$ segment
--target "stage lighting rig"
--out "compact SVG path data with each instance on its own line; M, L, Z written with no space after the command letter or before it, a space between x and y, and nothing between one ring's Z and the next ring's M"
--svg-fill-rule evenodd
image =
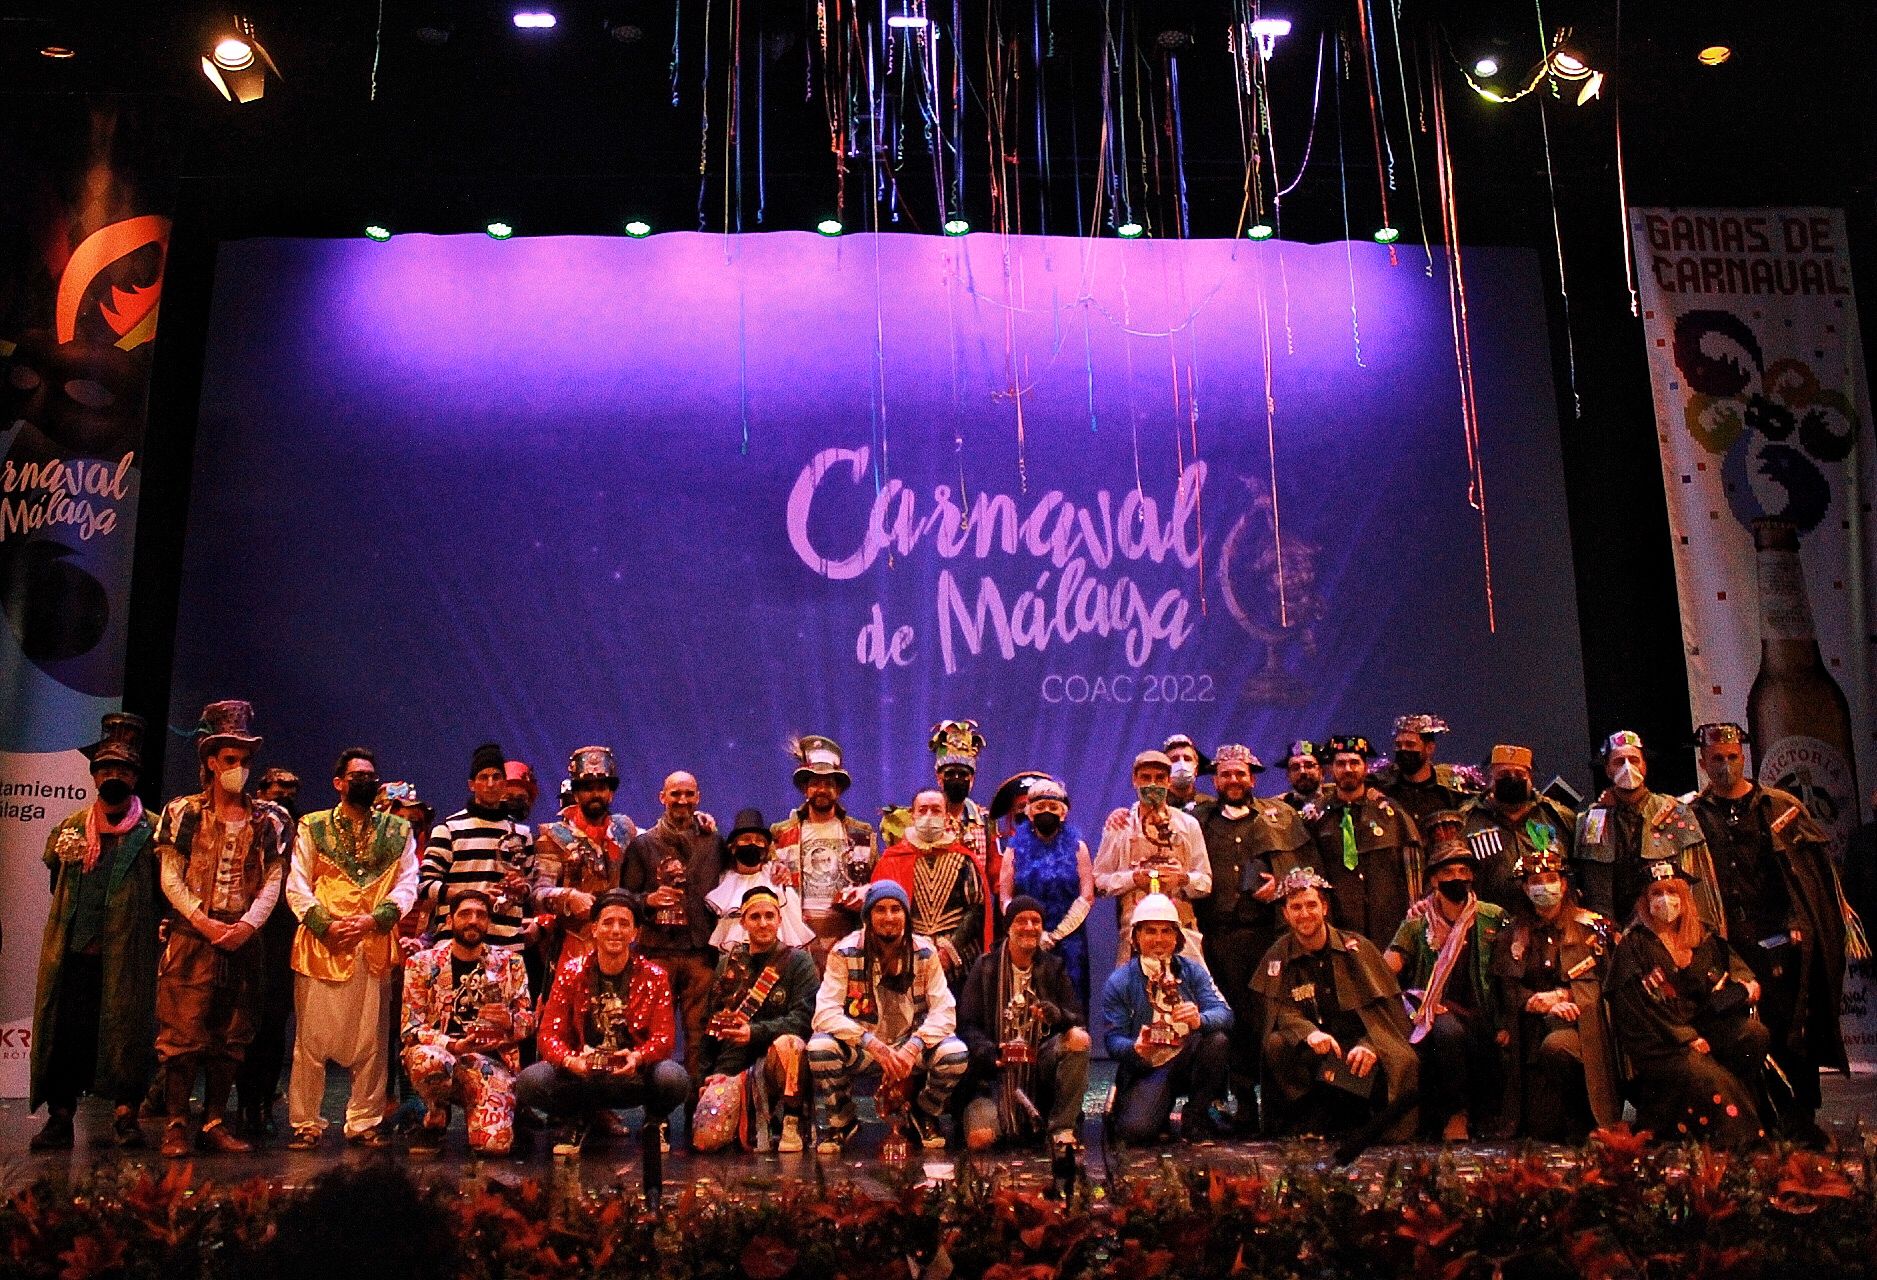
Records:
M256 36L253 22L237 14L232 25L216 35L210 49L201 57L201 66L206 77L229 102L247 103L260 99L264 95L269 75L284 83L284 78L271 56Z

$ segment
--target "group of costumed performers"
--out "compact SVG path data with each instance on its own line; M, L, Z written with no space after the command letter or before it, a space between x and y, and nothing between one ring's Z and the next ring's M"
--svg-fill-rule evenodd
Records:
M285 1145L308 1152L329 1141L440 1152L460 1108L470 1151L520 1157L541 1128L565 1158L625 1133L621 1113L638 1112L649 1187L678 1120L695 1150L840 1154L862 1128L855 1084L877 1074L873 1108L896 1149L1036 1145L1061 1157L1079 1149L1095 1033L1115 1069L1106 1130L1115 1144L1307 1133L1344 1141L1531 1138L1572 1143L1634 1108L1641 1128L1734 1147L1775 1135L1818 1145L1819 1070L1847 1067L1838 1013L1847 961L1870 954L1821 827L1796 796L1751 781L1741 727L1717 722L1697 731L1703 789L1681 800L1649 791L1646 745L1626 730L1600 744L1606 788L1578 814L1557 784L1537 789L1531 748L1502 742L1479 770L1435 760L1446 722L1430 713L1401 716L1386 766L1359 733L1289 742L1282 795L1255 794L1264 763L1242 742L1204 750L1182 733L1131 756L1132 800L1107 812L1092 851L1063 780L1035 767L1010 774L986 809L970 796L987 739L973 720L942 720L928 734L933 783L871 825L846 807L854 779L835 740L808 734L789 743L798 806L774 824L747 806L721 831L692 772L665 773L649 827L618 811L619 760L604 744L571 752L556 814L534 827L535 771L488 741L470 755L465 806L441 819L367 747L347 748L334 763L331 804L297 816L299 778L276 768L251 787L253 708L225 699L201 712L195 786L151 815L139 799L144 723L112 712L88 753L97 799L55 826L45 851L52 895L34 1001L30 1105L48 1109L33 1149L70 1148L83 1094L109 1100L111 1140L134 1148L159 1118L162 1154L243 1153L271 1137L292 1009ZM1119 946L1097 987L1088 926L1099 899L1113 899ZM351 1075L342 1120L322 1114L330 1064Z

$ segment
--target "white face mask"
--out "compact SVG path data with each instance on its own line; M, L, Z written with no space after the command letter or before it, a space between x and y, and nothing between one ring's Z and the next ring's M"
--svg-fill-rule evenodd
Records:
M1170 778L1173 783L1184 786L1195 781L1197 776L1196 766L1183 761L1173 764L1170 770Z
M1613 780L1617 789L1623 791L1633 791L1643 786L1644 778L1641 768L1633 761L1625 760L1618 769Z
M1656 922L1665 926L1672 925L1678 921L1683 906L1679 898L1671 896L1651 896L1648 901L1649 913Z
M946 833L947 824L943 815L928 815L917 816L913 825L914 830L922 842L929 846L942 842Z
M1564 891L1562 884L1535 883L1525 887L1525 894L1535 907L1541 910L1548 910L1557 906L1562 900Z
M250 772L246 765L237 765L221 771L218 776L218 780L223 790L230 794L238 794L243 791Z

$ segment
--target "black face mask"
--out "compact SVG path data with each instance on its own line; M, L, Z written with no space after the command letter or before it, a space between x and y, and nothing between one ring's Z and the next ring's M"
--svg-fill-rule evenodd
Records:
M501 809L511 820L522 821L527 818L530 806L525 799L519 798L502 803Z
M960 804L969 796L972 782L968 779L947 778L942 782L941 787L942 792L950 804Z
M1471 882L1463 879L1452 879L1436 883L1436 890L1450 902L1457 904L1464 903L1472 890Z
M1061 826L1062 821L1061 817L1053 813L1040 813L1029 817L1029 823L1040 837L1047 839L1054 836Z
M1518 805L1530 801L1533 795L1530 782L1523 778L1515 775L1506 775L1494 782L1493 793L1495 800L1503 804Z
M1426 762L1426 758L1423 753L1414 751L1398 750L1393 753L1393 760L1400 772L1404 774L1412 774L1418 772Z
M99 798L106 806L115 807L124 803L129 799L134 789L131 783L122 779L108 779L99 783L97 789Z
M348 803L358 807L369 807L377 792L378 785L375 779L368 779L357 782L348 782L345 791L345 798Z
M733 850L735 860L739 867L754 868L760 865L765 860L766 851L764 847L752 845L738 845Z

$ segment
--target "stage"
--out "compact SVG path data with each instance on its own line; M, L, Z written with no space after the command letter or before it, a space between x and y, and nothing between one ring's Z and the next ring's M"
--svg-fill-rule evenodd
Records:
M552 1157L544 1130L531 1131L531 1143L504 1159L472 1157L465 1145L459 1109L440 1155L408 1157L400 1146L373 1152L344 1144L335 1125L317 1151L286 1151L285 1103L277 1110L283 1132L249 1156L191 1155L200 1176L218 1183L264 1177L284 1187L299 1187L331 1168L389 1160L404 1166L418 1179L476 1171L480 1176L513 1184L529 1178L568 1182L572 1173L589 1190L640 1183L637 1137L621 1137L605 1147L591 1146L578 1161ZM680 1140L664 1158L667 1186L712 1184L734 1191L765 1191L792 1180L849 1180L882 1194L914 1172L939 1180L953 1175L964 1153L950 1150L921 1153L897 1169L877 1159L884 1130L870 1122L841 1157L817 1156L812 1149L792 1155L694 1154ZM28 1153L26 1144L45 1116L26 1116L23 1099L0 1100L0 1192L9 1193L39 1177L82 1174L101 1164L168 1165L155 1151L163 1121L144 1121L151 1145L144 1151L120 1152L109 1145L110 1107L92 1098L82 1103L77 1118L78 1143L71 1152ZM1167 1157L1184 1166L1274 1157L1279 1151L1306 1151L1327 1167L1333 1145L1243 1141L1176 1142L1104 1153L1099 1115L1112 1069L1108 1062L1093 1063L1083 1135L1085 1169L1092 1183L1153 1172ZM1824 1105L1818 1120L1844 1150L1857 1151L1860 1128L1877 1128L1877 1073L1823 1076ZM1479 1143L1445 1147L1435 1144L1372 1147L1357 1163L1357 1169L1378 1170L1396 1161L1436 1153L1449 1154L1462 1165L1489 1165L1515 1149L1507 1144ZM1037 1190L1049 1184L1049 1163L1040 1152L1001 1150L978 1162L1000 1180ZM335 1067L329 1077L325 1115L343 1114L346 1074ZM862 1115L872 1119L871 1100L862 1098Z

